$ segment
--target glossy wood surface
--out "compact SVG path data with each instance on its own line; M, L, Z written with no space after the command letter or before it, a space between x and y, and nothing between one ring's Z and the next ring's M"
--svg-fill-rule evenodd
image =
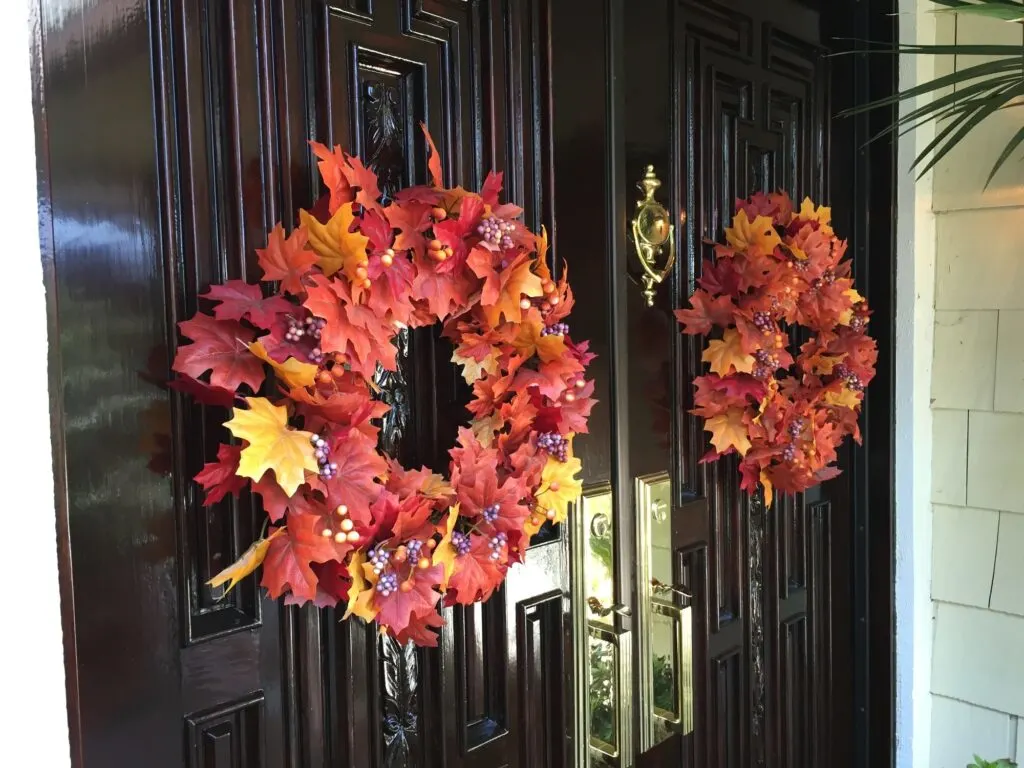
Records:
M416 125L426 120L447 162L449 182L477 188L488 169L504 170L508 198L523 203L529 225L553 227L549 8L546 0L465 3L458 0L41 0L37 43L37 109L49 274L58 502L66 525L63 570L74 765L212 768L355 766L562 766L567 749L565 648L566 543L559 530L547 531L498 595L484 606L451 611L438 650L402 648L332 610L285 607L264 599L251 578L221 601L204 583L258 536L262 514L251 497L202 509L191 478L223 438L224 413L188 404L164 386L177 340L176 323L196 310L198 294L220 278L258 279L254 253L270 226L317 198L319 185L306 143L309 138L343 145L375 164L385 192L426 179L425 149ZM383 439L410 464L443 465L465 402L445 344L429 330L412 336L400 372L381 385L395 407Z

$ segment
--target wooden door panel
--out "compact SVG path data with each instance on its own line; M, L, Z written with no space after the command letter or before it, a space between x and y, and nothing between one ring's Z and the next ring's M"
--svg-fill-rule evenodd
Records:
M237 766L563 766L566 543L557 530L546 532L496 597L483 606L449 610L439 650L405 649L330 609L284 607L261 596L254 579L247 579L223 600L205 583L257 538L264 517L250 494L204 509L191 478L224 439L224 412L196 406L163 386L175 348L177 322L193 314L208 284L227 278L259 279L256 254L269 228L315 201L321 188L307 140L341 144L376 168L385 194L426 179L426 152L418 124L426 121L445 160L447 182L477 189L490 168L505 171L506 197L525 206L527 225L552 229L548 8L546 0L479 1L445 0L105 0L47 14L45 142L49 151L61 363L70 383L60 401L64 436L74 588L73 736L79 744L77 765ZM445 343L428 329L403 340L400 371L378 379L392 409L382 431L386 447L408 463L444 469L467 398ZM122 637L138 644L138 652L123 653ZM79 221L97 221L86 240Z

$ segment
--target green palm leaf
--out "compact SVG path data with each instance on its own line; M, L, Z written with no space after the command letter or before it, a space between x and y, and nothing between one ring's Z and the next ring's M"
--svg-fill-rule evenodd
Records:
M945 122L932 141L920 153L911 167L920 168L919 175L923 175L944 157L981 122L1005 109L1024 105L1024 45L961 44L939 45L876 45L866 41L855 41L860 44L851 53L879 53L893 55L951 55L964 58L982 56L991 60L961 68L890 96L840 112L841 117L866 113L947 89L952 89L951 93L936 95L930 102L901 115L896 122L873 136L869 142L894 133L901 135L933 122ZM938 7L934 12L971 14L1013 22L1024 21L1024 0L931 0ZM999 170L1024 142L1024 127L1011 138L993 166L986 182L986 188Z

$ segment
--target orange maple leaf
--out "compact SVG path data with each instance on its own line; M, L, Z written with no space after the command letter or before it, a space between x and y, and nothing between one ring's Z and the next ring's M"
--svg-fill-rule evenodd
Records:
M752 447L748 435L748 429L743 419L745 409L736 407L728 409L725 413L707 419L705 423L705 431L712 432L711 443L719 454L724 454L734 448L742 457Z
M420 126L425 138L430 151L428 159L428 169L431 176L432 184L436 187L444 187L441 159L431 135L425 123L421 122Z
M722 340L711 340L702 356L702 360L709 363L711 371L724 377L734 373L752 373L755 361L753 356L743 352L742 341L739 333L734 327L725 330Z
M218 573L206 583L210 586L216 588L228 581L228 585L224 590L222 597L226 595L244 578L255 571L263 562L273 539L284 532L285 528L277 528L269 537L260 539L252 543L248 549L233 563Z
M366 249L370 239L358 232L351 232L350 228L355 219L351 205L346 205L340 207L326 224L323 224L305 210L300 210L300 222L308 233L310 245L318 257L318 264L325 275L330 276L341 270L351 282L357 281L356 271L361 264L367 261Z
M499 274L500 286L497 299L493 305L482 307L489 323L492 327L500 324L502 315L507 322L519 323L522 319L522 308L520 304L523 297L537 298L543 295L542 279L531 271L532 261L524 254Z
M543 336L543 325L538 321L525 321L519 328L519 333L512 343L522 358L526 360L536 354L543 363L552 362L561 358L566 354L566 348L563 336L554 334Z
M298 295L303 292L302 278L317 261L317 255L306 247L308 240L308 232L301 228L296 229L287 239L283 228L279 222L269 234L267 248L257 249L258 263L264 273L263 281L280 281L282 291Z
M250 352L273 368L277 376L291 388L301 388L313 385L318 369L317 365L309 363L304 363L290 356L285 362L281 363L273 359L267 352L262 342L258 340L248 345Z

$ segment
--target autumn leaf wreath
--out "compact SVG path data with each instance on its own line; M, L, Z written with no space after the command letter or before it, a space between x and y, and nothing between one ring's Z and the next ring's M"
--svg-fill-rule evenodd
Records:
M726 243L714 246L715 260L706 260L689 308L675 311L687 334L708 336L702 357L711 372L694 380L693 413L703 418L713 446L701 461L714 461L731 454L738 455L742 488L750 493L763 487L766 503L771 504L773 490L794 494L837 475L837 448L849 434L860 442L858 419L866 387L874 376L878 347L866 332L870 314L867 303L854 287L845 243L832 230L830 209L805 198L798 211L785 193L759 194L737 202L732 226L726 229Z
M547 263L547 235L530 233L517 219L522 209L499 201L501 174L489 173L479 193L443 186L441 160L425 127L432 184L403 189L384 202L374 173L356 157L313 143L330 200L321 216L301 210L299 224L288 236L279 224L258 254L262 286L235 279L213 286L202 296L213 308L179 324L182 335L191 341L176 352L174 386L203 404L232 408L225 426L234 437L196 476L209 506L248 487L260 498L270 527L237 561L212 579L210 585L231 587L262 564L262 586L288 603L347 606L346 615L374 621L400 641L436 646L440 599L449 605L487 600L546 520L561 522L580 490L580 461L572 455L573 435L586 432L594 385L583 377L592 356L586 343L571 340L565 320L574 303L564 270L556 281ZM454 347L453 359L472 388L469 426L459 430L446 478L425 468L408 469L378 448L379 422L389 408L377 395L376 372L397 369L396 337L402 330L439 324Z

